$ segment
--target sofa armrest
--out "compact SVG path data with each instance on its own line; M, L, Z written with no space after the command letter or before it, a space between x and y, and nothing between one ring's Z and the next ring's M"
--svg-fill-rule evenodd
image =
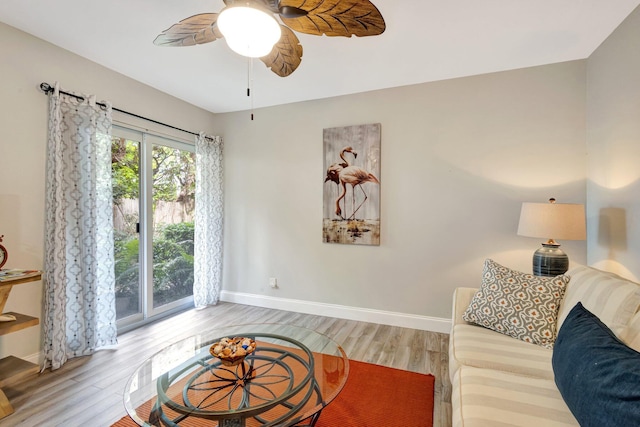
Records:
M462 324L472 324L467 322L462 319L462 316L472 300L474 295L478 290L478 288L472 288L460 287L455 289L453 298L452 319L452 329L455 325Z

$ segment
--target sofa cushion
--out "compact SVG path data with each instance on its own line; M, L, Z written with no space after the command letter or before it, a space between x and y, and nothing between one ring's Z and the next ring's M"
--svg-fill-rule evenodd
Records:
M459 324L454 326L452 333L449 338L449 365L450 375L453 376L458 368L463 365L487 369L493 369L520 375L553 380L553 373L551 364L552 350L539 346L535 346L530 344L476 325Z
M626 346L610 329L580 303L577 303L567 316L559 332L552 360L555 381L562 396L575 417L583 427L592 426L596 427L640 426L640 353Z
M463 319L527 342L551 348L555 340L558 309L564 295L569 276L564 275L553 277L542 277L513 270L503 266L488 258L484 265L482 284L474 296L468 308L463 315Z
M564 299L559 310L557 327L560 328L570 310L579 302L596 316L618 336L625 339L626 329L630 321L637 311L640 305L640 286L636 283L624 279L612 273L601 271L591 267L579 265L570 269L567 273L571 278L566 290Z
M552 379L543 379L520 376L495 370L461 366L456 373L452 381L452 427L495 427L502 426L539 427L566 427L579 425L566 405Z

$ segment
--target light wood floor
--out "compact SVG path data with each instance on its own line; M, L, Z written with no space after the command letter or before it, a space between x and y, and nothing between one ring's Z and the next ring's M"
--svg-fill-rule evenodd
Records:
M191 310L121 335L117 350L102 350L89 357L72 359L59 370L45 373L4 390L16 411L0 421L0 427L28 426L39 427L59 426L70 427L77 426L108 427L126 414L123 403L123 391L130 375L144 360L169 344L204 330L224 325L246 323L286 323L310 328L330 337L344 348L350 359L378 364L421 373L432 373L435 377L434 427L447 427L451 425L451 387L448 377L448 335L418 330L254 307L228 303L201 310Z

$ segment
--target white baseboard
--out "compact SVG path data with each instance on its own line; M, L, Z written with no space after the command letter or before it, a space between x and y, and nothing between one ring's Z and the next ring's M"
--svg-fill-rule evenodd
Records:
M269 296L228 291L222 290L221 295L221 301L289 311L367 322L445 333L449 333L452 320L448 319L363 308L323 303L301 300L281 298Z
M41 366L42 362L44 359L44 354L41 350L40 352L32 354L28 356L21 358L24 360Z

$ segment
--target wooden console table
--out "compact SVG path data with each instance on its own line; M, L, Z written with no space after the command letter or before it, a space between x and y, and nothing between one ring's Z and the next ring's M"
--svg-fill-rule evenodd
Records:
M0 419L12 414L14 410L3 391L2 388L10 385L38 372L40 366L13 356L8 356L0 360ZM14 277L0 281L0 315L2 313L10 292L13 286L41 280L41 271L34 271L21 276ZM21 330L39 324L38 318L25 315L18 313L11 312L3 314L11 314L16 317L15 321L0 322L0 336Z

